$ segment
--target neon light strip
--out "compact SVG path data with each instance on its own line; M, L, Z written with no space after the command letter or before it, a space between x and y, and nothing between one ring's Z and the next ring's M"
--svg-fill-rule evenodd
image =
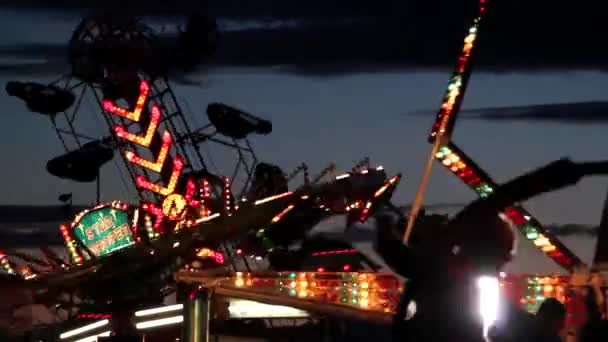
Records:
M309 317L308 313L304 311L290 307L278 305L270 305L248 300L235 299L233 300L229 300L228 310L231 318L236 318L240 319L247 318L300 318Z
M274 200L289 196L293 194L293 192L287 192L283 193L265 198L255 201L254 205L260 205L267 202L274 201Z
M98 341L98 337L106 337L110 336L111 332L112 331L105 331L105 332L87 337L74 341L75 342L96 342Z
M60 335L60 339L66 339L83 333L109 324L109 320L105 319L100 321L69 331L64 333Z
M271 223L276 223L280 221L283 217L295 207L295 205L291 204L278 214L272 218Z
M177 324L183 322L183 317L181 314L180 316L176 316L165 318L154 320L142 322L136 324L136 328L139 330L142 330L156 327Z
M376 198L380 196L392 185L401 177L397 175L391 178L380 188L374 193L374 198Z
M177 305L172 305L143 310L135 312L135 316L138 317L143 317L167 312L178 311L183 309L183 304L175 304Z
M359 252L355 249L345 249L343 250L334 250L328 251L314 252L310 255L315 256L333 255L340 254L354 254Z

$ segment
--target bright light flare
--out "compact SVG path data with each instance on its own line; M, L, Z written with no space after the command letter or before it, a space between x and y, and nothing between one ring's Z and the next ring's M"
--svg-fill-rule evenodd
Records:
M483 335L487 340L489 328L497 321L499 308L500 286L498 278L489 276L483 276L478 279L479 297L479 313L482 319L483 325Z

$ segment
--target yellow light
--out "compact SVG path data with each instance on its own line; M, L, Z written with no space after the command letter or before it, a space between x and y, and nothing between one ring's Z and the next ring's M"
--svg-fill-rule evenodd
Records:
M361 288L364 289L365 289L369 288L369 284L368 282L365 282L361 283Z
M241 287L245 284L244 283L243 279L239 278L237 280L236 278L235 284L237 287Z
M172 220L176 220L183 214L186 207L187 203L183 196L179 194L171 194L164 199L162 205L163 214L167 216Z
M359 302L360 306L366 308L364 307L368 307L369 303L368 299L361 299Z

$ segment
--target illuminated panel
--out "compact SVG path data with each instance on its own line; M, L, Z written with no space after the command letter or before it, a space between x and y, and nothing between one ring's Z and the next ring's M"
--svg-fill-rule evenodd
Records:
M79 214L71 225L71 234L96 257L100 257L129 246L135 243L135 239L127 210L127 205L119 202L115 202L99 206L85 211Z
M403 286L402 282L392 274L374 273L336 273L314 272L284 272L263 274L245 273L239 273L225 281L227 286L250 288L255 291L300 298L304 300L314 300L329 303L354 307L359 309L382 312L395 312Z
M567 330L573 330L583 322L585 310L583 297L569 285L570 276L560 276L552 275L544 276L540 275L510 274L501 279L501 286L503 295L511 301L519 304L522 309L532 314L536 313L542 303L548 298L554 298L565 304L567 313L566 320Z
M546 255L552 259L559 265L571 271L575 265L582 264L581 260L557 239L551 234L528 212L523 207L515 206L506 209L504 213L509 219L520 231L527 240L531 241ZM440 147L435 157L441 163L470 187L482 198L489 196L498 185L461 150L454 143L450 143L446 146Z
M450 137L456 117L462 102L471 71L471 56L478 37L478 31L479 25L485 13L486 0L479 0L479 15L470 27L466 36L462 50L459 56L456 68L450 79L448 86L434 124L429 137L429 141L433 142L437 134L444 135Z

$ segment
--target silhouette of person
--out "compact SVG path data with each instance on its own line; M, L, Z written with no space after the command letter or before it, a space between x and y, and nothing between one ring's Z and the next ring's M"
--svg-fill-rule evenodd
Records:
M566 310L564 305L555 298L547 298L541 305L538 310L534 319L532 333L529 337L529 341L548 342L561 342L560 332L561 332L565 325Z

